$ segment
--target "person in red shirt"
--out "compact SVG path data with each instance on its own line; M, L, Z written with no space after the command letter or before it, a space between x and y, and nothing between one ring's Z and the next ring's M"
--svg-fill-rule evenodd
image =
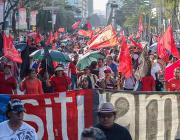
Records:
M77 69L76 65L78 61L79 56L77 55L79 54L75 54L74 57L74 59L71 63L70 61L69 68L69 73L71 74L71 78L72 84L71 85L71 89L76 89L77 87Z
M141 91L155 91L155 81L152 75L151 76L151 71L149 70L146 75L147 76L144 76L141 80L142 84L142 88Z
M168 81L166 84L166 90L169 91L180 91L180 68L176 68L174 71L174 78L173 78L169 80Z
M4 65L4 69L3 72L0 72L0 94L16 94L17 92L16 87L17 89L17 82L14 76L12 75L11 70L11 65Z
M71 79L64 73L64 68L61 66L57 66L55 70L55 75L54 75L47 81L47 85L50 86L52 86L55 93L56 92L63 92L68 90L68 85L69 87L71 83Z
M29 69L28 72L28 76L26 77L25 78L20 84L20 89L21 91L25 91L25 94L43 94L42 83L37 77L35 69Z

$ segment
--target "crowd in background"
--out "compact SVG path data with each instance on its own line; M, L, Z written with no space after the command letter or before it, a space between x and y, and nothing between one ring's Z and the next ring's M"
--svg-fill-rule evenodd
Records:
M22 58L28 58L28 61L25 61L20 65L4 57L1 57L0 62L0 93L12 94L16 94L20 91L26 94L40 94L47 93L60 92L68 90L81 89L92 89L96 88L114 90L139 91L180 91L180 68L176 68L174 71L174 77L168 81L164 81L164 69L171 64L178 60L172 56L169 57L169 61L166 63L161 60L158 56L156 52L152 52L151 50L147 50L144 56L147 67L146 66L147 71L144 76L140 71L137 77L137 71L140 67L141 55L144 50L142 50L135 46L130 46L130 53L132 58L133 66L133 75L127 79L125 76L118 72L118 65L122 65L119 62L119 48L120 44L116 47L106 48L100 49L100 53L104 55L104 59L100 58L93 62L88 66L83 69L78 69L77 64L78 60L86 53L90 51L87 47L86 44L88 40L76 34L72 34L64 33L63 35L59 35L57 40L45 47L47 47L52 48L54 45L57 50L66 54L72 59L69 63L63 63L59 62L55 64L54 62L48 62L46 57L42 60L34 60L29 58L29 54L35 50L39 49L44 48L45 44L42 42L36 45L31 37L27 42L22 35L20 41L26 43L27 47L24 51L28 48L28 53L21 51L21 56L24 55ZM147 41L143 48L148 48L150 45Z

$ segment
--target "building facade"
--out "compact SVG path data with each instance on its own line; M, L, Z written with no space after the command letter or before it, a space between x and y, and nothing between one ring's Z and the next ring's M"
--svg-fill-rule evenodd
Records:
M88 15L88 0L65 0L65 3L68 5L72 6L72 8L75 14L75 17L82 18L86 18Z
M87 18L88 16L88 0L78 0L78 8L80 9L82 18Z
M93 14L94 10L93 4L93 0L88 0L88 15L89 17Z

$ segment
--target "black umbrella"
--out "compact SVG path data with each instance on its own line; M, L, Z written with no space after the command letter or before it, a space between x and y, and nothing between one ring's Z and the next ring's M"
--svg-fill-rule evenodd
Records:
M24 51L26 49L27 45L26 43L17 43L19 44L15 44L15 48L20 52Z

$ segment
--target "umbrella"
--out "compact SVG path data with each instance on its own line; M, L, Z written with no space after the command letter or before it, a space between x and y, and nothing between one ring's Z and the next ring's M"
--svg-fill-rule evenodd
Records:
M21 52L26 49L27 45L26 43L17 43L19 44L15 44L15 48L20 52Z
M77 63L77 67L81 70L83 70L83 69L91 64L91 62L96 61L100 58L104 59L106 57L99 51L92 51L94 52L89 52L82 56Z
M174 77L174 69L178 67L180 67L180 59L178 60L174 63L165 68L165 80L168 81L170 79Z
M62 62L70 62L70 60L69 56L61 52L56 50L50 50L52 49L48 50L51 57L53 61ZM44 49L40 49L38 50L37 50L30 54L30 58L31 56L34 60L35 59L41 60L45 58L45 56Z

